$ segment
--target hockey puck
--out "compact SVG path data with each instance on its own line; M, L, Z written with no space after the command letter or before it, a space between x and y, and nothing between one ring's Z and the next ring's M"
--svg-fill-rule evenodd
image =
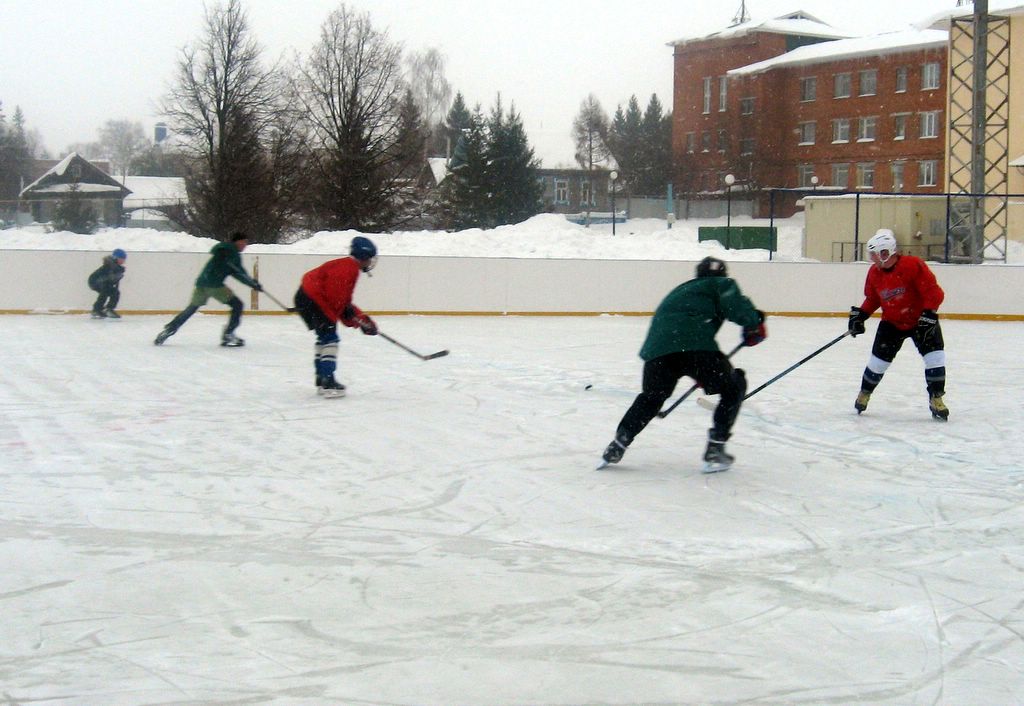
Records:
M592 384L588 384L585 386L585 390L589 390L592 389Z

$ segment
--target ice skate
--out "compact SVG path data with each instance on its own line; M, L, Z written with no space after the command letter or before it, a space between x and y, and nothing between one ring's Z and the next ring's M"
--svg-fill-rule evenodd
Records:
M94 319L101 319L105 318L104 312L95 310L91 312L91 318Z
M610 464L616 464L621 460L627 447L616 438L608 446L602 454L602 461L597 465L596 470L602 469L606 467Z
M222 335L221 344L222 347L241 347L245 345L245 341L233 333L226 332Z
M103 315L107 318L114 319L119 319L123 317L112 309L107 309L103 311Z
M862 390L858 395L855 401L854 406L858 414L858 415L864 412L867 408L871 393Z
M934 419L941 421L948 421L949 411L943 400L943 394L936 394L929 397L929 409Z
M154 345L161 345L170 337L177 331L168 327L165 327L157 336L154 341Z
M725 442L721 441L709 440L703 459L704 461L703 473L713 473L720 472L730 469L734 460L733 456L725 452Z
M318 378L318 393L325 398L339 398L346 396L346 389L344 385L335 380L333 376Z

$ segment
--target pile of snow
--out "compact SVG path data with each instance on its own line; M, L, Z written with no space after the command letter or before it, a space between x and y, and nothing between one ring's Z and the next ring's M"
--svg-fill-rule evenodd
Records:
M488 230L472 229L457 232L427 231L365 234L375 242L382 255L570 259L696 260L712 254L727 260L763 261L769 259L768 250L726 250L715 241L698 243L698 226L725 226L724 219L678 221L671 229L663 219L633 219L616 224L613 236L611 224L595 224L587 227L569 222L561 215L544 213L522 223ZM42 226L0 231L0 249L109 250L119 247L129 251L182 252L207 252L217 241L181 233L137 228L104 229L92 235L81 235L68 232L47 233ZM246 252L253 253L285 252L307 254L332 254L347 253L351 238L362 233L351 231L318 232L307 238L285 245L250 245ZM779 235L779 250L772 258L781 260L802 260L803 218L775 220ZM733 226L768 225L767 220L738 217L731 220Z

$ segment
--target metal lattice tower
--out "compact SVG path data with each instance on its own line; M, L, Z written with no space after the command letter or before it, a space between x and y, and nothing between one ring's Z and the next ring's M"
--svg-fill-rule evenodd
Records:
M1010 61L1010 23L1008 18L988 15L985 3L975 3L976 13L972 18L952 18L950 27L949 136L949 157L948 192L952 193L947 236L951 260L978 263L988 260L1006 260L1007 243Z

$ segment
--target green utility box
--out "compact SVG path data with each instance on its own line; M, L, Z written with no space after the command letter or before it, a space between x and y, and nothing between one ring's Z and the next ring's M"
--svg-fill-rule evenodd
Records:
M761 226L700 226L698 230L698 241L715 240L728 249L765 249L773 251L777 251L777 228Z

